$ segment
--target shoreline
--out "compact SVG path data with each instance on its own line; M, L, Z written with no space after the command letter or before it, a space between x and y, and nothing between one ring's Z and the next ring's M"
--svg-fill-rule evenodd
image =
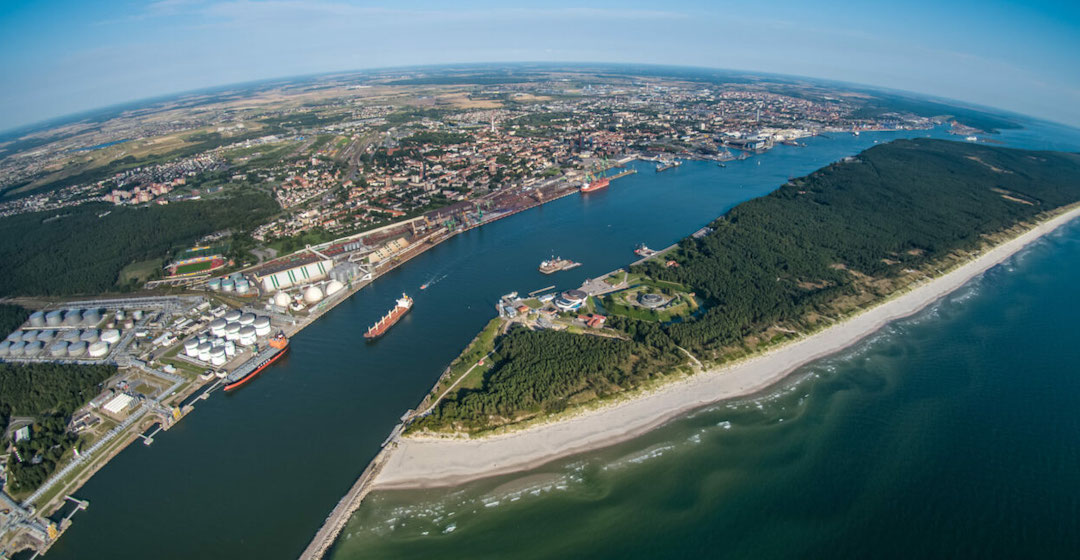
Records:
M632 439L693 410L725 400L753 395L779 383L801 366L844 350L873 334L891 322L917 313L1004 261L1038 239L1080 216L1080 206L1075 205L1043 221L1017 236L995 246L943 275L892 296L871 308L818 332L733 364L717 367L663 385L640 395L521 430L473 439L423 437L395 439L388 448L383 467L370 485L372 490L413 489L449 487L484 478L529 470L565 457L613 445Z

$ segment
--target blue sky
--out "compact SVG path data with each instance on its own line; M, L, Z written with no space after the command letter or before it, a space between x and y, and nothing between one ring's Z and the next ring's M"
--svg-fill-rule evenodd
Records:
M924 1L693 1L529 2L459 0L440 2L366 2L342 0L168 0L137 2L111 0L27 2L4 0L0 5L0 130L93 108L170 93L258 79L374 67L465 62L536 61L638 62L703 66L811 76L927 93L986 105L1080 126L1080 2Z

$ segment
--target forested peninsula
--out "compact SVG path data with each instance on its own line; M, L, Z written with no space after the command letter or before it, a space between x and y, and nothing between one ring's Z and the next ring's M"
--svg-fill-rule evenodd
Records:
M480 382L449 391L409 426L409 433L482 433L498 427L519 424L662 382L676 372L707 368L739 359L840 322L918 283L938 276L1080 200L1080 154L1030 151L940 140L915 139L882 144L787 183L769 195L740 204L710 224L712 231L703 237L683 239L674 250L627 271L634 285L670 286L698 304L693 314L668 321L610 313L602 329L574 330L535 330L513 323L490 343L492 351ZM610 297L589 302L599 313Z

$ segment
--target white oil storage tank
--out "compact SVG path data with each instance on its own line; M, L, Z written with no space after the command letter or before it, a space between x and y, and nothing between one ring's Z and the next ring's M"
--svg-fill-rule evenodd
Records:
M56 337L56 332L53 330L44 330L37 333L37 340L46 343L52 342Z
M208 342L203 342L198 347L198 358L205 362L209 361L210 352L212 349L212 345Z
M23 340L23 332L17 330L12 332L7 335L6 340L10 342L18 342Z
M46 325L51 327L60 326L63 322L63 312L59 310L55 310L47 313L45 316Z
M24 351L24 355L28 357L35 357L41 354L43 350L44 346L41 342L34 341L34 342L25 343Z
M95 329L88 329L83 332L79 338L82 341L87 343L88 345L99 340L99 332Z
M210 363L215 366L221 366L225 364L226 360L226 356L225 351L223 347L211 349L210 356Z
M86 325L91 326L95 326L102 321L102 317L100 313L97 309L88 309L83 313L82 318L82 322Z
M137 321L143 319L144 313L142 310L134 310L132 313L132 318Z
M44 327L46 324L45 316L44 312L40 311L34 311L29 317L29 325L36 327Z
M239 310L233 309L228 311L224 316L225 320L230 323L238 321L242 314Z
M109 350L109 344L103 341L98 341L89 345L87 351L88 355L92 358L101 358L107 355Z
M251 313L243 313L240 318L238 322L243 326L251 325L254 321L256 316Z
M82 331L78 329L72 329L63 332L60 336L61 339L71 342L78 341L82 335Z
M86 351L87 347L86 343L81 341L77 341L72 343L68 345L68 357L80 357L84 355Z
M110 344L114 344L120 340L120 331L116 329L109 329L102 331L100 336L100 340Z
M224 292L232 292L234 289L234 280L226 278L221 281L221 290Z
M68 326L79 326L82 321L82 314L81 310L77 309L70 309L65 312L64 317L63 323Z
M323 299L323 291L317 286L309 286L303 293L303 299L309 306L317 303Z
M239 343L245 346L249 346L254 344L256 340L256 332L254 326L245 326L240 329L239 336Z
M22 332L22 336L21 340L24 342L29 343L33 342L37 340L38 331L34 330L27 330Z
M0 342L0 358L8 356L10 351L11 341L5 340Z
M215 291L219 291L221 288L221 278L211 278L208 282L208 286L210 290Z
M49 347L49 356L56 358L61 358L66 356L68 352L68 343L65 341L57 341L52 343Z
M228 358L234 357L236 353L236 349L235 344L231 341L227 341L224 346L225 353Z
M250 284L245 280L240 280L236 282L235 286L237 294L247 294L250 290Z
M227 340L236 341L239 337L239 332L242 326L237 322L231 322L226 325L225 330L225 337Z
M184 346L184 350L186 355L190 357L198 357L199 340L192 338L185 341Z
M256 336L265 336L269 334L271 329L271 326L269 317L263 316L259 316L254 320L253 325L256 331Z
M14 357L22 357L26 343L21 341L13 341L9 347L9 356Z
M218 318L213 320L210 324L210 330L213 335L217 337L224 336L225 328L227 324L226 320L222 318Z

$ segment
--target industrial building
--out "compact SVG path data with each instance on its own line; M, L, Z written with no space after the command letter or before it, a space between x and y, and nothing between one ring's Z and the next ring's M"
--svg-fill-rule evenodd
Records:
M333 260L326 259L297 265L293 263L283 263L280 267L264 268L253 273L265 292L272 292L286 289L301 284L314 282L326 278L333 267Z

